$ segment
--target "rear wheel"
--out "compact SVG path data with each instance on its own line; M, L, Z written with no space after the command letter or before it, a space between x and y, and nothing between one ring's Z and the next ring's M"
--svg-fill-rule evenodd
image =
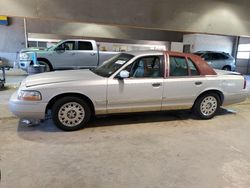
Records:
M219 96L215 93L206 93L198 98L195 103L194 107L194 111L196 115L202 119L210 119L214 117L220 105L220 100Z
M224 66L222 69L222 70L231 71L231 67L229 66Z
M52 110L52 118L56 126L61 129L67 131L73 131L81 129L87 124L91 116L91 111L88 103L85 101L79 98L75 97L65 97L60 99L53 105Z

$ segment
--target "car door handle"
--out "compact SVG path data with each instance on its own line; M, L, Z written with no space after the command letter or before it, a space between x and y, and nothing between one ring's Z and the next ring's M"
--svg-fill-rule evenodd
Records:
M202 85L202 82L198 81L199 82L195 82L195 85Z
M76 54L75 53L71 53L72 56Z
M152 85L153 87L157 87L161 86L161 83L153 83Z
M89 54L92 56L93 56L96 54L94 53Z

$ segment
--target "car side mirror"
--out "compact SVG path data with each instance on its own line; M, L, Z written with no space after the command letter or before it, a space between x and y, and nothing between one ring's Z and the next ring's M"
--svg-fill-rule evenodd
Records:
M121 79L128 78L129 76L129 72L125 70L122 70L119 74L118 78Z

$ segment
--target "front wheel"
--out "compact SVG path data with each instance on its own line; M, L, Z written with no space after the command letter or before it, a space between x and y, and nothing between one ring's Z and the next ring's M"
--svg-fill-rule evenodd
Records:
M53 70L52 69L47 62L42 61L38 61L39 65L44 65L45 67L45 72L49 72Z
M81 129L87 124L91 116L91 111L88 103L81 99L76 97L65 97L60 99L53 105L52 110L52 118L56 126L61 129L65 131L73 131Z
M199 97L196 101L194 107L194 111L196 115L202 119L210 119L214 117L220 105L220 99L218 95L214 93L208 93Z

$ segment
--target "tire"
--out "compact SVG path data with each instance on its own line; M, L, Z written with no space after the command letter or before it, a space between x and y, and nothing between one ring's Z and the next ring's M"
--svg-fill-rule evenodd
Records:
M231 71L231 67L229 66L224 66L222 69L222 70Z
M205 93L205 94L200 96L196 101L193 108L194 112L199 118L204 119L209 119L213 118L216 114L221 104L220 98L219 98L218 94L214 93L210 92L212 93Z
M77 97L64 97L56 101L52 107L52 118L54 123L58 128L63 130L66 131L73 131L78 130L84 128L90 119L91 115L91 110L89 104L85 101Z
M48 63L44 61L39 60L38 62L40 65L44 65L45 67L45 72L51 72L52 70L52 69Z

